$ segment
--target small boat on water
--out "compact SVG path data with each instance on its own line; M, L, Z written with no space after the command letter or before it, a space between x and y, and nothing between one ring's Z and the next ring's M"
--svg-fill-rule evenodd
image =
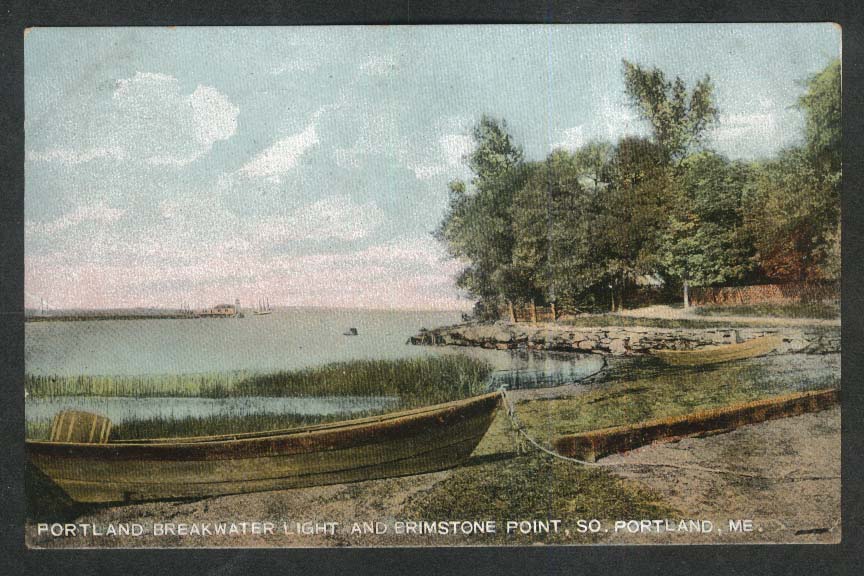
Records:
M348 336L356 336L358 335L358 331L356 327L352 327L347 330L347 331L343 333L343 335Z
M110 423L104 417L85 413L60 413L53 422L51 441L26 441L27 453L33 465L50 478L76 502L123 502L204 497L342 483L431 472L455 467L468 458L487 431L502 400L499 391L477 397L374 417L282 430L216 436L109 441Z
M767 335L738 343L703 347L691 350L653 350L652 354L668 364L678 366L694 366L719 363L735 360L757 357L767 354L775 350L782 342L782 337L775 335Z

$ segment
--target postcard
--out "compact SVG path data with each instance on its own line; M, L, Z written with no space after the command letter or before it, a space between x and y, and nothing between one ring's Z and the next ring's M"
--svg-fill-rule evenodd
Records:
M841 30L832 23L740 24L29 28L25 36L25 294L26 544L31 548L338 547L840 543L840 348Z

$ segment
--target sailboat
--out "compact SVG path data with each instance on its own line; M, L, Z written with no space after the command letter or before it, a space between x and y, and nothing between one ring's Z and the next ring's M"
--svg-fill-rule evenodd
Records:
M268 315L272 313L269 303L269 299L266 299L263 301L259 298L257 309L253 310L253 314L258 316L263 315Z

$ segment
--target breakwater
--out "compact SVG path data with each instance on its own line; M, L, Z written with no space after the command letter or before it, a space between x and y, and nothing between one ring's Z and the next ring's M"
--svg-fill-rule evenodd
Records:
M753 327L731 328L662 328L635 326L577 327L547 323L532 325L497 322L493 323L467 323L422 331L408 340L411 344L420 345L472 346L495 349L516 349L592 353L620 356L646 354L655 349L684 350L737 342L767 335L780 335L783 343L777 348L778 353L826 354L840 352L840 327Z

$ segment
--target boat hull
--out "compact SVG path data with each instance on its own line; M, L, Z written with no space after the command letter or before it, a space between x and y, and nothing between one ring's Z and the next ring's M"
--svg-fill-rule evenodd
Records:
M782 337L770 335L752 339L741 343L705 347L692 350L655 350L651 352L667 364L679 366L695 366L719 363L736 360L756 357L770 353L782 344Z
M202 497L333 484L423 473L452 468L468 458L490 426L502 398L496 393L474 398L385 416L278 432L215 437L94 444L29 441L27 447L31 462L74 500L80 502L123 502Z

